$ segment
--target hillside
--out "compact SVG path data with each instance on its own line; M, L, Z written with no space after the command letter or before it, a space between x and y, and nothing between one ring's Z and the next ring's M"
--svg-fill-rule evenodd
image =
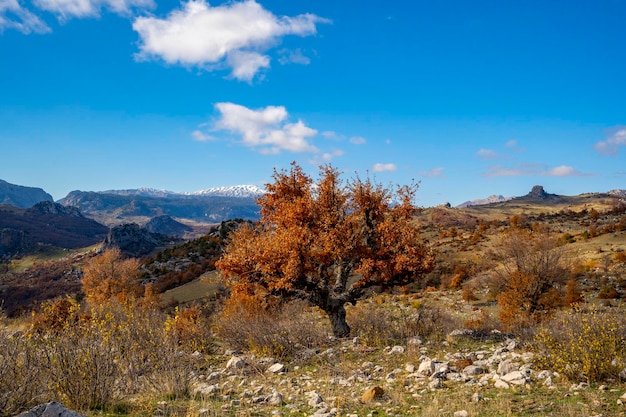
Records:
M52 196L40 188L29 187L11 184L3 180L0 180L0 205L9 205L21 208L29 208L42 201L53 201Z
M108 232L108 227L85 217L76 208L68 208L50 201L43 201L28 209L5 205L0 205L0 256L19 254L38 245L46 245L64 248L76 248L89 246L102 241Z

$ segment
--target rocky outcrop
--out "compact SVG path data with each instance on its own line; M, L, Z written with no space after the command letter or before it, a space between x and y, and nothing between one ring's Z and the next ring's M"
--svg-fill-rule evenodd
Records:
M547 193L541 185L535 185L528 194L522 197L519 197L515 200L523 200L539 202L558 202L562 200L561 196L554 194Z
M103 249L115 248L119 248L121 252L127 256L134 257L139 257L147 255L158 247L169 243L170 238L162 234L152 233L145 229L134 223L125 224L111 228L103 244Z
M44 201L52 202L53 200L52 196L40 188L29 187L11 184L3 180L0 180L0 204L5 204L21 208L29 208L39 202Z
M52 201L43 201L36 204L32 207L27 210L27 213L31 214L35 213L42 214L48 214L65 216L78 217L84 217L78 208L71 206L64 206L60 204L56 203Z
M152 218L144 227L148 232L154 233L181 238L187 233L192 231L193 229L190 227L173 219L173 218L167 215L163 215Z

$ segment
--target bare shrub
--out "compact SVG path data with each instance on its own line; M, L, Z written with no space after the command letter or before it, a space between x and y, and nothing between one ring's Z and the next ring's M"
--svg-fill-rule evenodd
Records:
M277 357L293 357L300 349L318 346L327 341L328 321L324 327L319 315L303 301L295 301L285 304L268 305L255 296L241 293L234 293L226 302L223 309L216 318L215 327L216 334L229 346L234 349L251 351L263 355Z
M47 377L51 388L68 406L78 409L104 408L113 405L120 397L123 389L120 385L122 372L118 359L119 347L116 343L118 330L108 317L100 317L69 324L60 331L41 338L44 348L48 373Z
M10 336L0 330L0 416L8 416L15 415L24 410L35 405L45 398L45 389L38 374L41 369L40 353L35 343L27 338L18 336Z
M404 306L398 303L372 302L367 302L348 309L348 320L354 332L365 343L372 346L385 346L391 344L405 344L411 337L420 336L438 340L444 339L446 334L458 327L456 321L442 309L435 307L426 307L421 304L417 305Z
M500 321L512 331L517 329L524 328L546 317L550 311L563 305L562 285L569 280L571 273L565 265L565 252L557 237L541 231L530 232L522 229L513 228L500 239L496 253L496 258L500 263L500 267L495 269L497 279L500 283L501 292L497 297L500 308Z
M551 320L543 324L537 331L533 340L533 348L537 354L537 360L540 366L559 372L571 380L578 381L597 382L617 378L620 372L626 365L626 320L623 315L613 311L599 311L594 308L586 310L577 309L559 314Z

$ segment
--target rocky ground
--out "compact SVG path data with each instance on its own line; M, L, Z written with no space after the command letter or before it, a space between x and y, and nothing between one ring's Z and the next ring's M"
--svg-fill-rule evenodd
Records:
M167 415L177 414L211 416L223 415L244 416L407 416L512 416L535 415L568 416L626 416L626 385L617 382L598 386L581 383L572 384L553 371L534 368L532 353L525 352L516 340L503 338L496 334L491 338L478 343L466 332L459 331L449 335L448 340L437 345L425 344L418 338L411 339L406 346L390 346L379 349L364 346L357 338L341 342L321 352L304 352L299 360L288 362L225 351L222 363L216 363L194 379L192 402L183 404L176 400L160 402L155 414Z

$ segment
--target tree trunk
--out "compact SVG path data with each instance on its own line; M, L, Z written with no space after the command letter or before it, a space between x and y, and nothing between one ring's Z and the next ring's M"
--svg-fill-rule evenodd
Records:
M327 314L329 318L331 323L334 336L340 338L344 338L350 336L350 328L346 321L346 311L344 307L345 301L336 299L329 299L323 309Z

